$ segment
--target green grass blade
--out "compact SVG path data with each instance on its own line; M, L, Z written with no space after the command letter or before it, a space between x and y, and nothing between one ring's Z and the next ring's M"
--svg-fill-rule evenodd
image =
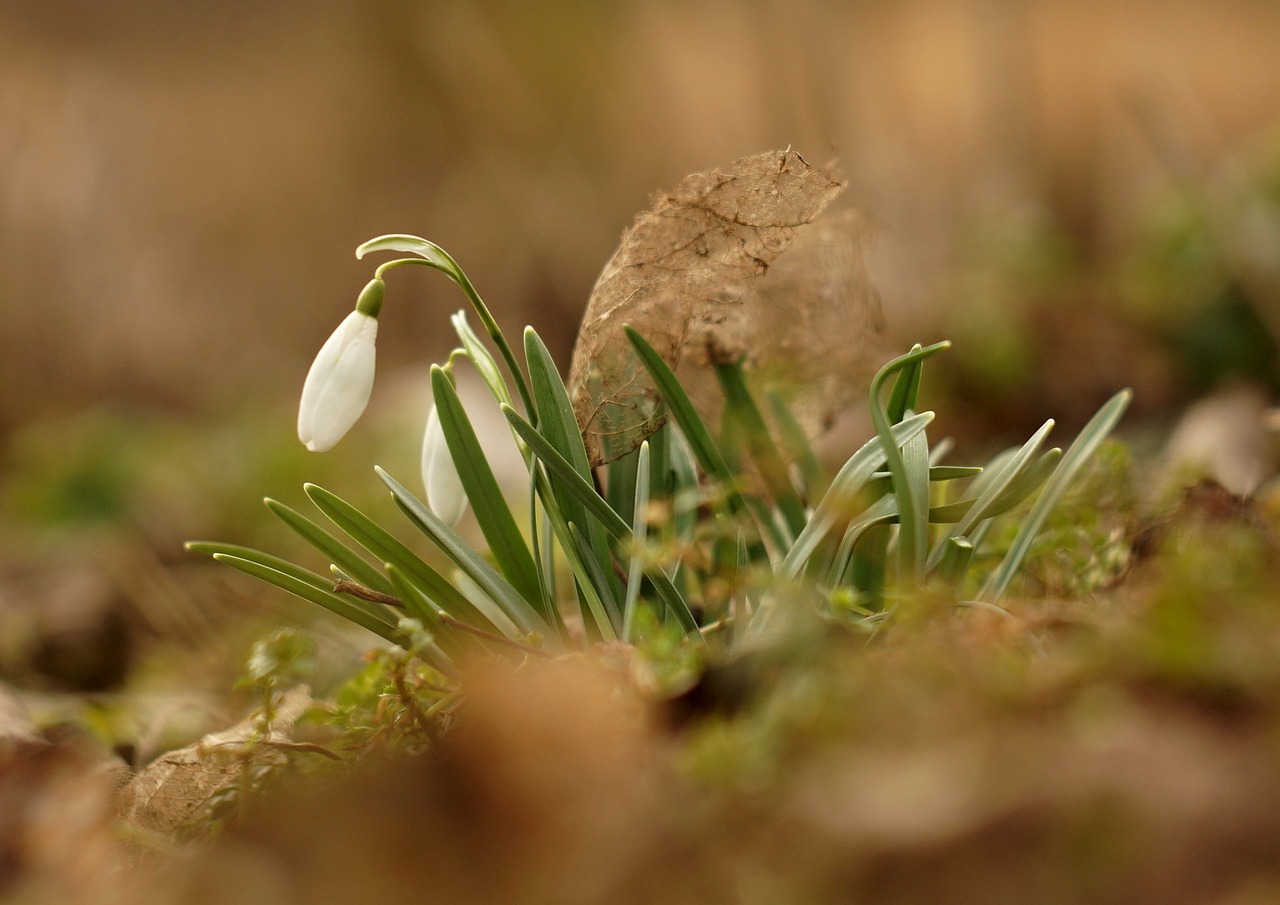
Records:
M993 515L996 502L1010 487L1029 465L1054 426L1051 418L1045 422L1008 461L989 472L991 476L984 489L968 510L948 531L946 538L968 535L978 522ZM934 549L928 560L928 569L934 568L942 558L947 548L944 538Z
M805 500L816 500L821 494L826 485L826 474L814 451L806 433L794 416L783 398L774 391L765 391L772 418L778 429L779 441L798 471Z
M910 550L902 550L900 560L908 569L908 573L915 578L925 575L929 535L929 448L926 433L922 431L906 442L902 448L902 458L907 485L911 491L909 499L910 509L902 509L900 501L899 544L904 543L904 539L913 543Z
M986 509L985 519L994 518L1012 509L1037 490L1053 472L1062 457L1062 450L1055 447L1043 453L1036 462L1020 470L1018 474ZM930 508L930 521L936 524L960 522L978 500L978 496L971 496L954 502ZM965 534L972 540L977 536L972 529Z
M938 579L950 587L958 589L963 580L971 562L975 548L973 542L962 536L949 536L942 544L943 552L934 573Z
M965 466L947 466L931 465L928 474L929 483L939 483L980 476L984 471L983 467ZM891 475L886 471L877 471L868 483L871 488L875 489L877 484L882 483L887 492L891 487Z
M520 631L527 634L536 633L547 634L550 628L547 619L535 609L530 599L524 596L496 569L471 548L464 540L445 524L423 503L381 468L375 466L375 472L391 491L397 504L417 527L421 530L502 609ZM533 601L540 600L534 595ZM474 609L468 601L468 607Z
M1088 422L1068 449L1028 515L1005 557L983 586L979 598L991 603L998 603L1031 547L1053 508L1065 493L1078 472L1118 423L1132 398L1132 390L1125 389L1113 396Z
M631 528L596 492L594 486L586 482L560 454L538 432L533 426L510 407L503 407L504 414L538 459L552 472L585 504L590 516L598 519L607 532L625 548L632 544ZM647 573L659 596L688 632L697 635L697 624L686 602L660 568L653 567Z
M886 413L891 423L898 423L911 411L916 409L923 367L923 362L917 359L902 368L897 377L886 408ZM911 353L920 352L923 347L919 344L914 344Z
M449 581L374 521L341 498L316 485L304 484L304 491L315 506L337 526L380 561L391 563L399 568L439 607L456 618L474 625L482 626L488 623L453 586Z
M500 634L508 638L518 639L521 633L499 605L469 576L458 568L450 576L461 593L481 612L485 615Z
M893 360L881 368L872 380L869 395L870 413L877 433L883 443L887 468L890 473L893 492L899 499L899 506L902 516L899 528L898 541L900 570L904 579L909 577L916 582L923 578L923 565L927 548L928 525L917 518L920 509L916 484L905 464L902 450L893 439L892 424L881 397L884 384L894 373L913 366L939 351L949 347L950 342L940 342L927 347L916 347L910 352Z
M539 579L540 595L539 599L543 601L557 601L554 548L548 539L549 535L546 517L538 518L542 511L539 474L531 454L525 450L533 478L528 485L529 531L531 554L536 564ZM516 440L524 447L523 441Z
M360 626L399 646L407 648L410 642L394 625L378 618L352 601L289 573L281 572L255 560L221 552L212 553L213 558L251 576L275 586L305 600L316 604L351 622Z
M503 412L517 434L527 445L533 454L544 464L551 475L583 504L590 517L597 519L609 534L619 539L624 535L629 535L630 529L626 521L599 496L593 484L588 482L538 430L512 408L504 406Z
M862 513L848 524L833 559L827 570L827 586L833 586L839 583L850 567L857 544L869 529L879 526L892 524L898 520L898 499L890 494L879 498ZM883 565L883 551L877 551L876 555L880 557Z
M630 522L633 516L632 508L634 504L638 465L639 447L610 462L607 467L605 494L606 502L625 522ZM655 438L668 432L668 425L664 425L650 437L650 442L660 442Z
M726 463L709 430L671 369L651 345L632 327L624 325L624 332L656 387L671 416L679 426L696 458L710 479L724 488L729 511L736 515L747 515L750 511L745 499L737 487L736 478ZM764 551L758 541L752 543L754 560L764 558ZM763 534L770 526L758 525Z
M808 563L809 558L832 528L849 514L849 510L867 481L885 461L885 445L878 436L866 443L847 460L814 510L801 534L788 551L777 571L782 578L793 578L800 574ZM889 429L893 444L905 443L924 430L934 416L931 411L911 416Z
M726 415L736 419L741 429L743 442L754 460L765 485L782 515L792 540L803 529L805 518L804 508L789 475L787 466L747 385L741 363L715 365L715 371L726 401Z
M393 565L387 563L386 568L390 582L398 599L403 603L407 615L420 621L432 636L432 643L420 653L425 661L449 675L457 675L454 659L476 649L478 640L475 636L446 625L440 620L440 613L404 573Z
M524 335L526 360L538 417L537 426L540 433L565 457L584 480L593 481L590 463L570 398L549 351L533 328L527 328ZM577 525L583 532L592 556L614 596L621 594L621 586L612 571L612 556L606 534L596 520L587 518L585 507L555 480L549 480L551 490L567 522Z
M640 444L637 462L638 477L633 509L632 536L632 545L625 599L623 606L623 618L622 639L629 643L632 639L632 629L644 571L643 564L646 553L645 547L647 540L647 511L650 487L649 472L650 447L647 441Z
M481 447L475 432L450 379L441 367L432 366L432 386L441 426L463 487L492 555L506 578L527 601L540 601L542 592L535 563Z
M264 502L269 510L340 569L353 581L379 592L393 594L392 584L384 573L370 564L331 534L309 519L286 505L268 497Z
M701 497L696 462L683 436L675 426L664 428L667 435L667 440L669 468L665 493L671 500L672 510L672 528L675 539L682 544L692 540L697 527L698 509Z
M332 578L316 573L276 556L251 548L240 545L216 542L197 542L187 542L185 546L189 551L214 557L221 555L253 562L262 567L285 575L290 578L307 584L321 591L332 592L334 582ZM351 597L350 605L362 610L387 625L394 626L398 623L400 613L384 605Z
M606 606L605 594L609 584L593 557L585 539L575 523L563 523L564 535L562 542L572 569L573 569L589 611L602 639L607 642L617 640L621 612L616 602ZM553 526L557 524L558 519L553 519Z

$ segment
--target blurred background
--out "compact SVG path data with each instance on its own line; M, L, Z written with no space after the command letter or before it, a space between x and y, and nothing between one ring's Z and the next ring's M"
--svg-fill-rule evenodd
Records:
M838 204L860 207L876 227L871 263L896 343L955 340L931 397L950 431L996 443L1053 416L1071 430L1121 385L1138 391L1130 423L1167 431L1194 400L1227 387L1248 397L1255 416L1275 400L1280 266L1280 6L1270 0L1032 0L561 2L277 2L264 4L13 0L0 6L0 474L0 601L47 615L73 578L83 597L115 603L150 631L199 631L209 611L196 600L181 540L200 535L281 546L258 501L265 492L297 502L302 479L382 498L361 470L373 459L412 472L428 365L454 346L446 316L464 301L443 277L418 268L395 271L384 315L373 417L333 454L305 455L293 437L294 403L309 361L371 274L351 251L381 233L412 232L440 242L462 263L508 332L532 322L565 367L593 280L637 211L688 173L789 144L815 163L836 161L850 184Z

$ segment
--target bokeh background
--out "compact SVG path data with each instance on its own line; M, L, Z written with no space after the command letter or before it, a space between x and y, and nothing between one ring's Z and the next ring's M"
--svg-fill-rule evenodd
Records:
M936 387L950 430L995 441L1052 415L1071 428L1121 385L1138 391L1130 424L1168 426L1200 396L1244 379L1259 406L1274 401L1280 274L1280 6L1270 0L1027 0L560 2L94 2L13 0L0 6L0 484L6 599L26 603L67 597L49 590L69 572L160 625L200 621L172 609L191 586L178 576L187 536L260 540L262 493L297 495L300 480L354 482L344 462L412 462L427 364L453 347L446 316L464 301L442 277L417 268L395 272L380 338L380 378L371 423L329 456L306 456L293 441L293 405L309 360L370 275L351 250L375 234L410 231L439 241L463 264L508 331L533 323L565 366L592 282L636 211L687 173L788 144L816 163L837 160L849 184L841 203L859 206L876 226L871 262L893 336L902 343L955 340Z

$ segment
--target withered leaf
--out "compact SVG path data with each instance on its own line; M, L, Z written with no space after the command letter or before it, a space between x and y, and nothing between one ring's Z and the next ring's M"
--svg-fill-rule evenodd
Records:
M805 425L816 430L860 392L860 379L879 353L883 328L879 300L867 276L861 254L862 220L853 212L814 222L844 186L832 173L811 166L801 155L788 149L746 157L721 170L687 176L673 192L660 196L623 235L621 244L598 278L586 310L571 364L569 388L593 465L611 461L632 450L664 421L651 383L636 360L621 328L626 323L638 330L674 369L705 417L714 417L720 403L711 366L744 358L754 378L783 386Z
M285 757L280 748L288 745L293 725L312 703L307 686L297 686L284 694L276 707L274 717L265 735L261 735L258 716L252 716L229 729L208 735L188 746L163 755L141 770L119 791L116 811L126 821L144 830L167 835L185 832L208 815L216 796L240 783L246 771L260 765L284 763Z

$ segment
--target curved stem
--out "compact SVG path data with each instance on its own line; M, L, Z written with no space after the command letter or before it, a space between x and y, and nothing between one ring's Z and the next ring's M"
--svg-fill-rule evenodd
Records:
M407 264L424 265L443 272L459 286L476 312L485 330L497 347L515 382L526 412L531 419L536 418L536 411L531 392L511 348L492 314L464 272L453 258L437 246L438 252L450 266L444 267L437 261L419 257L394 259L378 266L375 270L375 277L382 280L386 271L394 267Z

